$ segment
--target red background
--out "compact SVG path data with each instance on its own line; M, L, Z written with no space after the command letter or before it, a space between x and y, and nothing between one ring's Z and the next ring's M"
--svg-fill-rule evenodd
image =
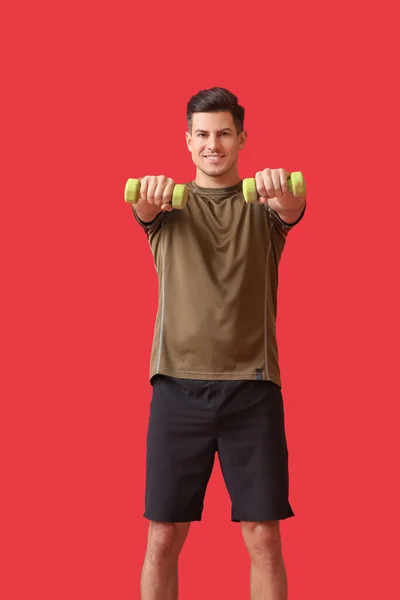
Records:
M399 257L397 41L393 3L340 2L213 4L111 2L17 2L2 9L2 162L1 191L2 297L1 508L3 557L0 595L5 600L135 600L148 530L143 513L145 440L151 389L148 382L148 366L156 307L156 276L147 242L122 197L127 177L164 173L182 182L195 172L184 142L186 102L198 90L220 84L237 94L247 113L248 146L241 156L240 176L246 177L265 167L304 171L308 185L308 209L304 221L290 233L281 266L278 328L291 470L291 501L297 517L281 524L292 599L304 600L400 598L397 574L399 521L398 458ZM230 523L230 504L218 467L208 488L203 523L194 525L181 558L181 599L248 599L248 560L238 525Z

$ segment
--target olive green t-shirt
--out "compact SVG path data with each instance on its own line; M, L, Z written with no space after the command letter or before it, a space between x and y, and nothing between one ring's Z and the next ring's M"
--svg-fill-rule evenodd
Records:
M163 211L149 224L143 223L132 209L136 219L146 232L158 275L158 307L155 322L150 364L150 381L156 373L181 378L207 380L270 380L281 386L276 327L278 279L278 267L288 232L303 216L306 208L295 224L285 224L268 205L248 204L244 201L241 182L232 187L219 189L201 188L190 181L188 202L183 210Z

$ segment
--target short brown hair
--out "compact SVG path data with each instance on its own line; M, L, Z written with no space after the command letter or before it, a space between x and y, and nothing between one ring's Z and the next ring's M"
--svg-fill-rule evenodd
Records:
M187 105L187 119L189 131L191 131L192 125L192 115L197 112L219 112L226 111L231 113L236 127L237 133L241 133L244 128L244 119L245 111L243 107L239 105L237 97L227 89L219 87L214 87L209 89L199 91L198 93L191 97Z

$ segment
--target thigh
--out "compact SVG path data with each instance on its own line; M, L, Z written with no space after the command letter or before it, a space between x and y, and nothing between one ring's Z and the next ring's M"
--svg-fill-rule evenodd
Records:
M213 413L203 400L204 395L200 385L196 388L188 382L167 377L158 377L154 379L147 438L146 467L146 506L145 517L153 521L174 522L187 522L201 519L205 490L212 470L216 448L216 431Z
M265 381L248 381L233 385L225 395L221 409L221 416L218 427L218 452L224 479L232 501L232 519L236 521L248 521L257 522L283 519L294 515L288 500L289 491L288 448L286 439L283 400L280 387L273 382Z

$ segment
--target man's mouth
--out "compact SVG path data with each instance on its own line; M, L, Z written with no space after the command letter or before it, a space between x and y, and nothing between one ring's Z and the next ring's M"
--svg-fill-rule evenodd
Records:
M224 156L225 155L213 154L207 154L209 155L204 155L204 156L208 161L213 162L217 162L223 158Z

